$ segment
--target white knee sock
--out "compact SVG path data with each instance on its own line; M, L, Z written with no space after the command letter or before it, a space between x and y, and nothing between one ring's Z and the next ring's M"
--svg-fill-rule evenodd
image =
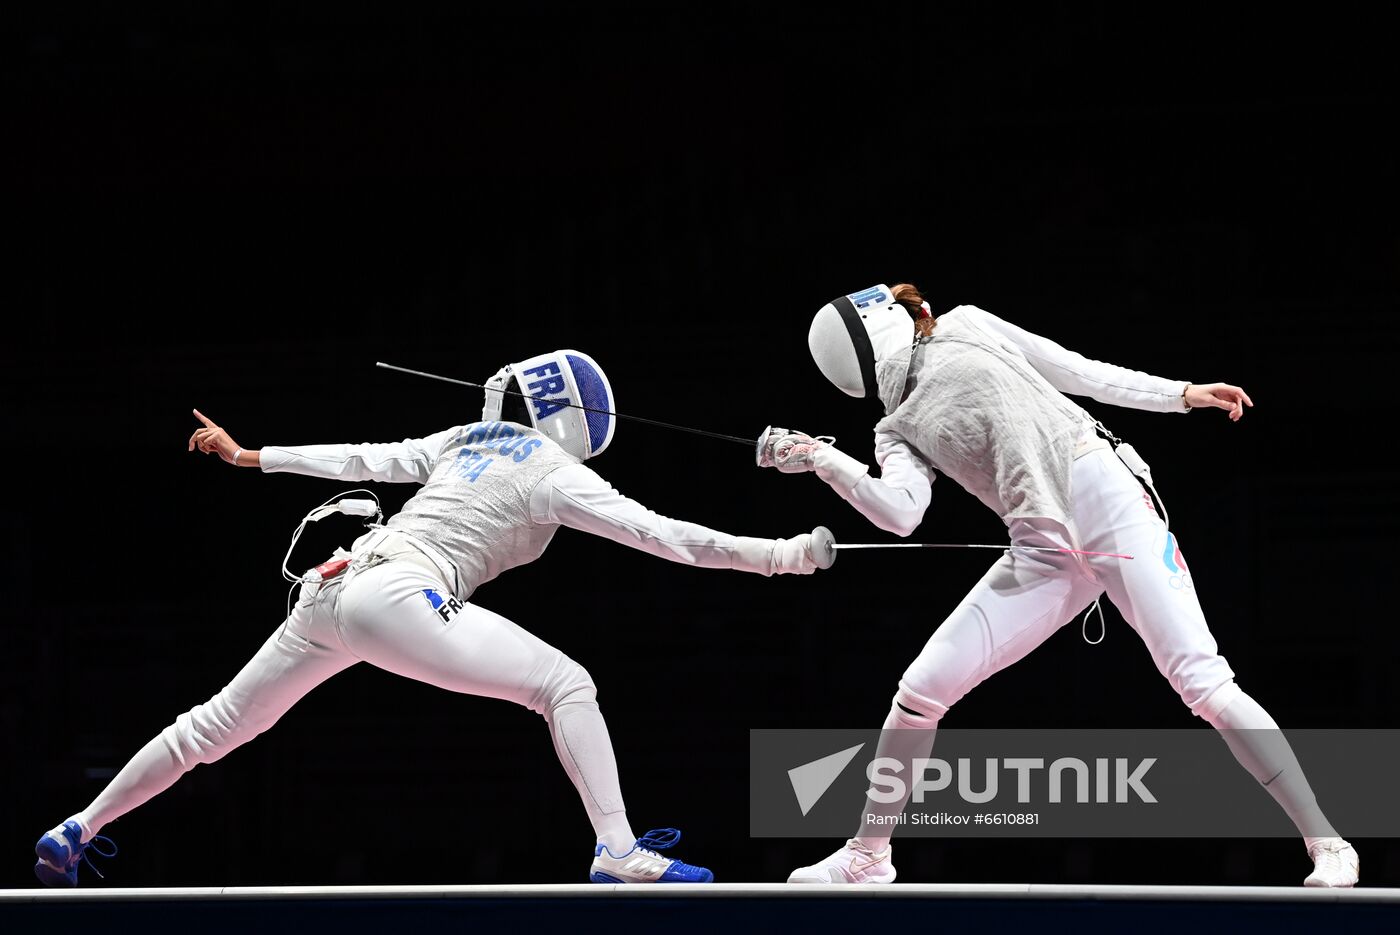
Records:
M628 821L621 792L615 757L606 725L590 686L590 690L573 692L546 714L558 757L581 797L599 843L604 844L615 857L631 850L636 839Z
M900 774L905 780L906 790L911 789L912 760L929 757L934 742L938 717L930 717L906 712L897 703L892 705L882 728L881 740L875 756L893 758L903 764ZM895 825L879 822L880 817L892 820L903 812L908 799L907 795L897 802L883 804L867 799L860 831L856 836L857 842L878 854L888 847ZM868 816L875 816L876 821L871 821Z
M1261 783L1294 823L1304 838L1305 845L1310 848L1317 840L1338 836L1320 809L1300 764L1276 722L1253 698L1238 690L1219 712L1202 714L1219 731L1234 755L1244 768Z
M96 834L107 824L137 807L171 786L187 769L158 735L142 747L86 808L75 816L86 832Z
M240 716L231 706L223 692L207 702L183 714L139 750L87 808L75 816L89 833L96 834L104 825L139 806L170 787L185 773L201 763L214 763L259 733L276 718Z

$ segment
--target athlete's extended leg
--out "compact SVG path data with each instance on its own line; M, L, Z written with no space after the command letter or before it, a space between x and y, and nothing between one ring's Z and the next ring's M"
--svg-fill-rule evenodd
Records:
M1092 478L1076 473L1076 513L1082 528L1095 530L1085 543L1087 549L1120 552L1138 556L1133 562L1092 561L1114 604L1143 639L1155 663L1191 711L1216 728L1242 766L1261 783L1299 829L1311 856L1321 865L1323 853L1341 852L1342 864L1352 861L1352 879L1346 883L1347 872L1328 874L1331 884L1309 877L1309 885L1350 885L1354 880L1354 850L1336 844L1340 839L1322 812L1294 752L1273 718L1234 682L1234 673L1221 655L1207 625L1187 564L1174 534L1169 532L1133 477L1111 452L1098 452L1086 467Z
M85 809L43 836L35 850L40 859L35 871L46 885L76 886L76 868L82 849L103 826L147 801L175 783L179 777L200 763L213 763L271 726L297 701L322 682L357 661L339 643L324 599L318 601L315 588L307 587L285 625L272 634L254 656L221 692L178 718L142 748Z
M443 581L422 565L396 560L363 570L347 583L341 605L342 633L347 644L360 657L384 669L453 691L513 701L545 716L561 763L578 790L600 845L610 854L627 855L638 845L627 818L611 741L597 702L595 685L585 669L566 655L500 615L453 598ZM687 865L638 851L627 862L636 864L624 873L667 880L687 878ZM521 608L528 614L539 606L532 601ZM651 843L652 847L670 846L663 838ZM692 876L702 883L708 870Z

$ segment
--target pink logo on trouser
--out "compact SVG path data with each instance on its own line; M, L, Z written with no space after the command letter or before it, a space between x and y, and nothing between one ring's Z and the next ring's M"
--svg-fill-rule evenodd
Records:
M1175 535L1169 532L1162 558L1164 564L1171 574L1169 581L1173 589L1193 589L1191 577Z

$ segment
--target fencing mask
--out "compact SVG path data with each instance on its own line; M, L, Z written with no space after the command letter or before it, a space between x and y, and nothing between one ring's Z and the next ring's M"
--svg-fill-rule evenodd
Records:
M826 378L845 393L858 398L878 398L877 363L907 351L915 342L915 324L905 306L895 301L892 290L883 283L859 292L837 298L823 306L813 319L808 336L809 349L816 364Z
M531 425L577 458L584 460L601 453L612 440L616 422L611 388L604 373L591 357L576 350L558 350L539 355L504 367L488 380L482 417L486 420L499 420L507 397L501 390L516 390L534 398L521 400Z

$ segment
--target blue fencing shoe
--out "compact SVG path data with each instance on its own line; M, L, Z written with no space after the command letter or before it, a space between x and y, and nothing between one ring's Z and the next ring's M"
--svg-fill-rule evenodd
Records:
M595 883L708 883L714 880L710 870L660 856L655 851L671 847L680 840L681 834L677 829L655 829L636 840L632 848L620 856L615 856L602 844L597 845L589 879Z
M84 844L81 840L81 826L75 821L70 820L43 835L36 844L35 853L38 858L34 869L37 877L44 885L52 887L74 887L78 886L77 873L78 864L85 861L99 877L103 876L92 863L86 852L90 846L99 856L110 857L117 855L117 847L110 839L99 835ZM95 846L99 841L112 848L108 851Z

